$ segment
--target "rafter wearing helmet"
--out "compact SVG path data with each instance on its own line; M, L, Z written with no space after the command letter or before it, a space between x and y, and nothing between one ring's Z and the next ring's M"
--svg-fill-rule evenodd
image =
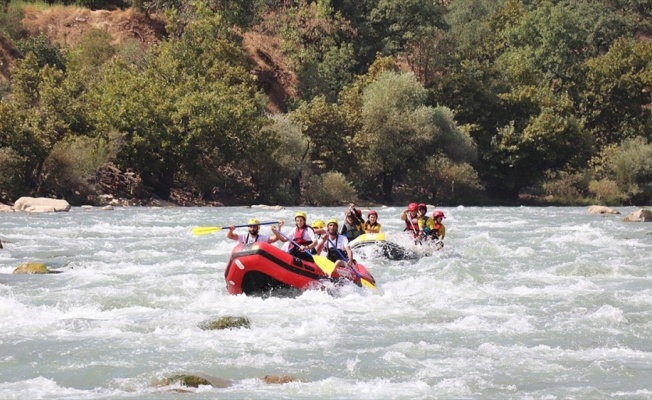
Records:
M405 221L405 227L404 231L409 232L417 239L419 233L418 228L418 204L413 202L409 204L407 208L403 210L400 216L403 221Z
M366 234L376 233L380 233L381 225L382 224L378 223L378 214L375 210L370 210L367 214L367 220L364 225L364 230Z
M307 225L307 213L300 211L294 215L295 225L295 229L287 236L299 245L297 247L286 238L280 235L277 231L273 230L277 239L285 243L282 249L296 257L305 260L312 261L311 256L305 250L313 250L317 244L313 228Z

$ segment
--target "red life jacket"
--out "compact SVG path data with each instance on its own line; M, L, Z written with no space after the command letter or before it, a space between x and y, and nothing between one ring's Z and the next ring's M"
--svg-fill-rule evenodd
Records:
M442 224L440 223L435 223L434 229L438 236L440 234L440 230L442 226Z
M312 243L312 242L313 241L304 239L304 234L306 230L308 228L314 231L312 228L306 225L301 229L297 227L295 228L293 241L294 240L298 245L302 246L300 245L306 246Z
M408 214L405 221L404 221L406 226L404 230L405 231L410 231L415 232L413 231L418 231L418 218L411 218Z

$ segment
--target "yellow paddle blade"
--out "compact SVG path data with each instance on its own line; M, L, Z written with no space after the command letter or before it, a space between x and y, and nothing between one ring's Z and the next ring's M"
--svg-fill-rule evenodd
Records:
M371 290L376 294L382 295L384 292L383 290L378 287L377 288L374 284L367 280L363 278L361 278L361 285Z
M192 229L192 233L195 235L204 235L219 231L223 229L222 227L196 227Z
M335 263L334 263L327 258L323 256L317 255L312 255L314 261L321 270L326 274L330 276L333 272L335 269Z

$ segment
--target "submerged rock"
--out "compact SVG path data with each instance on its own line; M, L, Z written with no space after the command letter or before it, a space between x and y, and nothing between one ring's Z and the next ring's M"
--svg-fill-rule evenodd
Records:
M48 274L52 272L42 263L32 262L28 262L22 264L16 268L13 272L13 274Z
M652 222L652 210L645 209L640 209L629 214L622 220L625 222Z
M593 205L589 207L588 212L590 214L622 214L618 211L605 206Z
M202 322L199 326L200 329L205 330L217 330L239 328L250 328L250 324L249 320L245 317L239 317L228 316L224 317L221 317L216 320Z
M267 375L262 379L268 384L283 384L291 382L296 382L300 381L296 378L291 376L286 376L280 375L282 376L274 375Z
M197 388L201 385L212 386L218 388L225 388L232 385L231 381L223 379L202 374L178 374L163 380L159 385L166 386L178 384L189 387Z

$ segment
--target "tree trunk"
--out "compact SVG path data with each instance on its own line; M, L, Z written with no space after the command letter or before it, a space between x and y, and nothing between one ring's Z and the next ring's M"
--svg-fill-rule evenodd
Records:
M384 199L390 201L392 200L392 195L394 178L393 173L389 172L383 172L382 177L382 194Z

